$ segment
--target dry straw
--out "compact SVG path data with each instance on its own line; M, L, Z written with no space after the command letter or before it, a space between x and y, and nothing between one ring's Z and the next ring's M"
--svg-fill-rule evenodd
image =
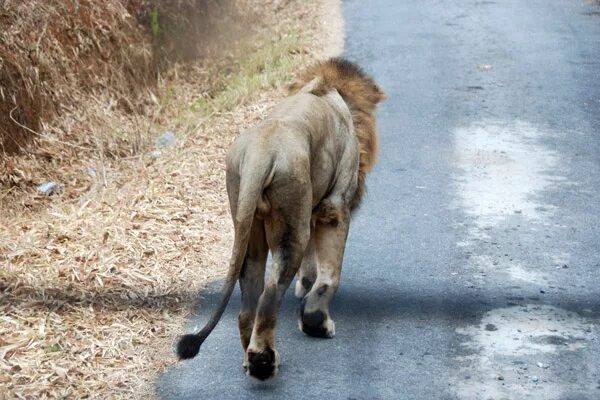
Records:
M79 105L79 101L87 95L100 92L107 93L120 100L122 108L127 108L135 98L131 95L150 82L155 74L151 58L150 44L141 27L120 0L97 1L85 0L50 0L41 2L34 0L4 0L0 9L0 112L5 118L0 118L0 149L9 153L17 151L28 144L34 135L41 130L43 121L47 121Z
M0 173L0 399L89 398L142 398L150 392L153 376L174 361L169 349L172 340L178 335L202 285L223 275L230 249L231 229L225 191L223 161L227 148L238 132L263 116L282 93L278 88L291 77L292 70L316 57L319 2L247 1L243 4L262 13L261 23L255 26L254 45L236 54L218 56L191 64L169 66L152 91L120 97L110 90L77 94L77 106L66 102L54 123L41 122L34 130L42 135L36 147L21 155L4 156ZM67 18L56 4L76 3L94 7L101 2L40 1L6 1L4 12L28 12L40 15L45 12ZM153 139L168 128L176 133L177 145L163 149L158 157L151 157ZM50 178L66 185L62 195L51 197L37 195L34 186ZM126 104L138 101L142 108L123 111L120 98ZM95 27L90 45L104 48ZM106 21L127 10L121 6L118 12L94 17ZM269 47L278 54L255 56ZM35 34L33 42L51 40ZM111 80L98 80L97 85L112 85ZM55 69L74 67L59 62ZM289 32L295 32L296 39L290 43ZM66 70L50 72L67 76ZM110 35L128 34L126 29ZM19 120L25 126L31 127L26 120ZM50 23L44 35L52 31ZM44 30L44 23L34 24Z

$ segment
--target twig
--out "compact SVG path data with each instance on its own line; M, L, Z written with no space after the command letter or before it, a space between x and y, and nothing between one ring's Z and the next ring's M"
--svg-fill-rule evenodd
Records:
M51 136L41 134L26 126L20 123L14 118L12 114L19 106L15 106L9 113L9 117L15 124L29 132L41 138L68 146L79 149L87 151L91 149L80 146L66 142L60 140L55 138L49 137Z

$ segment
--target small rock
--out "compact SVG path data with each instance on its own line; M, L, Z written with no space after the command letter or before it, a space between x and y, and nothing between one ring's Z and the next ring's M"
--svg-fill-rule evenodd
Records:
M531 378L533 382L538 382L539 380L540 379L536 376L532 376L532 378Z
M37 187L38 192L42 193L48 196L61 193L63 189L61 185L55 182L50 181L52 182L47 182L42 184Z
M161 152L160 150L156 150L152 151L150 155L151 155L151 158L156 159L160 157L162 153Z
M563 264L565 265L562 265L563 270L564 269L568 269L569 268L567 264Z
M156 139L155 144L158 147L170 147L175 145L176 143L176 139L174 133L170 131L166 131L163 135Z
M90 167L87 170L88 175L93 178L95 178L97 175L97 173L95 169Z
M546 369L549 367L549 366L541 362L537 362L536 364L539 368Z
M502 381L504 381L504 377L502 375L498 375L497 378L497 380Z

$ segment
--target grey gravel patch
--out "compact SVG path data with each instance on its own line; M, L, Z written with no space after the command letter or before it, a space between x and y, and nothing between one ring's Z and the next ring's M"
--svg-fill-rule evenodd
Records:
M458 206L474 217L478 229L472 233L474 237L486 236L481 232L486 226L496 226L511 215L519 215L529 220L543 220L548 216L540 214L537 210L542 207L550 210L551 205L543 204L533 196L564 179L546 174L547 170L553 170L559 163L560 157L556 151L539 143L542 138L553 135L525 121L487 121L483 120L454 130L454 136L456 143L455 161L457 166L462 172L455 177Z

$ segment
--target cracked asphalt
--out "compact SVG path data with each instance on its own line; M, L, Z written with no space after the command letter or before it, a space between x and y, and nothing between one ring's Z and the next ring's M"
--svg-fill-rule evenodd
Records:
M304 336L296 326L297 301L289 289L280 314L278 346L282 361L278 377L263 384L244 375L236 321L240 294L235 294L223 318L195 359L174 365L156 380L156 393L160 399L248 399L289 398L388 399L600 399L600 88L600 9L596 2L571 0L489 1L378 0L370 2L344 1L347 35L345 56L359 63L376 78L389 95L378 115L381 143L380 162L368 179L368 195L353 222L345 256L341 287L331 308L337 335L331 341ZM203 294L199 314L188 325L202 325L216 299L219 283Z

